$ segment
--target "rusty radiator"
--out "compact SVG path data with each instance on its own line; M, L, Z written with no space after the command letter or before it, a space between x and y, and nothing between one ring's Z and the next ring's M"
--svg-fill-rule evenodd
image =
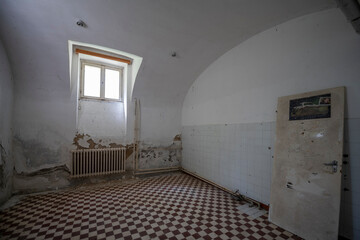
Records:
M71 170L72 177L82 177L95 176L109 174L120 173L125 171L126 148L108 148L106 149L91 149L73 150L72 153L72 172Z

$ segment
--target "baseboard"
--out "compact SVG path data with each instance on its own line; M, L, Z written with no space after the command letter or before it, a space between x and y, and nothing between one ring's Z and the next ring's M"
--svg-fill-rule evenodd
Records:
M239 196L235 192L228 189L222 186L207 179L199 175L184 168L180 168L180 170L187 174L188 174L198 179L214 186L234 196ZM245 198L246 201L257 204L259 206L263 209L267 211L269 211L269 205L267 205L265 204L248 197L243 195L240 195Z

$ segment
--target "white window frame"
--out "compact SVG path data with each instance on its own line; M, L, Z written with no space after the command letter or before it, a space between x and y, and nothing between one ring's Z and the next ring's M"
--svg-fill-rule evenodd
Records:
M119 102L123 102L123 67L115 66L110 64L106 64L93 61L83 60L81 60L81 66L80 87L80 99L97 100L106 101ZM97 67L101 69L100 76L100 97L98 97L88 96L84 95L84 83L85 69L85 65ZM107 98L105 98L105 85L106 83L105 78L105 69L107 69L119 71L119 99Z

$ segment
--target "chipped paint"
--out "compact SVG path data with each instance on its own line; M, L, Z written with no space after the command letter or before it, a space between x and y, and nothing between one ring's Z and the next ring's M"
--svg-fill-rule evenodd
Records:
M181 141L181 134L179 134L175 136L173 140L174 141Z
M126 149L126 157L128 158L133 152L133 144L122 144L114 142L113 141L112 139L99 139L93 138L88 134L82 133L78 133L78 131L73 139L73 144L76 148L77 150L84 149L93 149L114 148L118 148L125 147Z
M87 142L86 138L88 138L91 136L87 134L83 134L77 133L76 134L73 140L73 146L74 144L77 148L78 149L84 149L88 147L84 147L84 141Z
M51 148L47 148L44 144L36 140L23 140L18 137L14 137L14 147L16 151L17 166L14 173L14 189L16 193L25 193L54 190L71 186L89 181L101 181L101 179L108 179L110 176L100 176L96 178L71 179L69 167L71 160L70 150L75 149L92 149L115 148L122 147L126 148L126 173L110 177L117 179L133 172L133 161L134 144L123 144L121 140L117 140L105 138L94 138L90 134L77 132L74 137L71 145L67 146L55 145ZM140 147L139 156L139 166L144 169L179 166L181 158L181 134L174 136L174 141L167 146L159 146L152 144L139 143Z
M173 143L167 146L154 146L150 144L141 144L140 148L139 157L139 168L142 169L160 168L169 167L176 167L180 166L181 156L182 145L181 144L181 135L179 134L174 137Z

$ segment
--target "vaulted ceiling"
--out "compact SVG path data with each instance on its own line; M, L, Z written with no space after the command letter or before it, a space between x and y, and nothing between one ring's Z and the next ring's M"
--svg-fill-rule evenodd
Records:
M222 54L252 36L273 26L299 16L334 7L335 3L331 0L274 0L270 1L256 0L151 0L147 1L135 0L65 0L59 1L37 0L1 0L0 5L0 35L6 49L14 75L16 91L21 90L23 95L36 91L40 95L44 94L61 95L69 91L69 77L67 41L72 40L104 46L135 54L144 58L134 89L134 96L151 105L161 106L165 104L181 104L188 89L201 72ZM88 27L83 29L75 24L78 19L82 19ZM170 56L173 51L178 52L176 57Z

